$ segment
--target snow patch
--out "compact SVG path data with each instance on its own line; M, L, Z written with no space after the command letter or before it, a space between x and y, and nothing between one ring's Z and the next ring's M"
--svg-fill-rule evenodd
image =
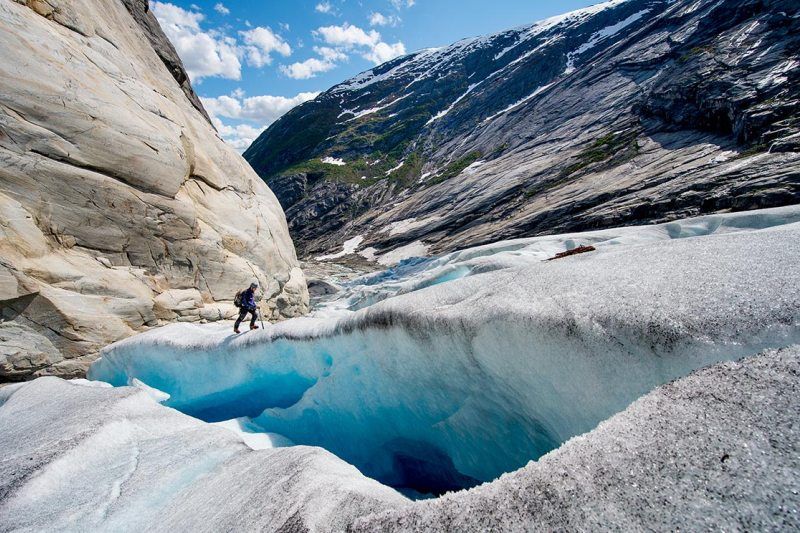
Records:
M221 427L236 434L250 449L259 450L293 446L294 444L284 436L273 433L264 432L262 428L253 423L249 417L240 417L234 419L213 423L214 426Z
M425 219L418 220L414 217L401 220L390 223L389 225L379 230L382 233L387 233L391 236L402 234L417 228L426 226L441 219L437 214L433 216L424 218Z
M344 242L342 250L340 252L316 257L315 260L321 261L340 258L354 253L364 239L363 235L358 235Z
M401 168L404 164L404 160L399 162L396 166L386 171L385 175L388 176L390 175Z
M406 259L414 257L427 257L429 246L421 241L416 241L400 247L379 256L378 259L378 263L385 266L389 266L394 265Z
M519 107L530 100L534 98L552 86L555 82L542 86L538 87L534 92L527 96L510 105L502 110L490 116L483 120L483 123L489 122L496 118L513 110Z
M329 156L321 159L321 163L328 164L338 166L342 166L347 165L345 161L339 158L334 158Z
M441 111L432 117L426 122L426 126L431 124L447 115L454 107L474 90L478 86L483 82L481 82L469 85L468 89L448 106L445 110Z

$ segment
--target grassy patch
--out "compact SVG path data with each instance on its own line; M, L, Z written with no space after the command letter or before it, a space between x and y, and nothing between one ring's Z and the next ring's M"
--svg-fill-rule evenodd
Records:
M282 175L305 173L314 181L325 180L367 186L386 179L398 183L402 186L407 187L415 183L421 172L424 160L419 153L414 152L403 158L404 164L387 176L388 171L396 167L402 159L393 155L372 154L368 157L361 157L355 160L348 161L343 165L334 165L322 162L320 158L316 158L299 163L283 171Z
M471 164L481 159L482 155L481 151L472 151L453 162L449 164L426 182L426 185L431 186L445 181L458 175Z
M637 134L636 130L617 134L608 134L595 140L590 147L585 149L577 155L574 162L569 165L560 172L560 177L569 176L591 165L608 161L614 164L621 164L632 159L638 154L639 148L636 138Z
M523 191L522 196L527 199L539 195L564 184L573 179L573 175L592 165L601 165L608 168L628 161L638 155L639 147L636 139L638 134L635 130L621 133L605 135L595 140L592 144L577 155L572 163L567 166L552 178L539 181L534 183Z
M766 152L770 149L768 144L756 144L732 157L733 160L746 158L754 156Z
M709 45L694 47L689 51L680 57L679 61L682 63L688 62L692 58L705 53L713 54L714 48Z

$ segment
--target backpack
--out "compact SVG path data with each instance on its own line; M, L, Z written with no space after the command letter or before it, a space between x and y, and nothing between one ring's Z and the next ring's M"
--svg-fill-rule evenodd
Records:
M236 294L233 301L234 305L238 308L242 308L242 300L243 292L245 292L241 290L236 293Z

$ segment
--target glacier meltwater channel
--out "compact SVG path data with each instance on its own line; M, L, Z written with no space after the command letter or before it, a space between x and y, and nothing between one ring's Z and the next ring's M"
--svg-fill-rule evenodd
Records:
M436 258L408 261L393 270L355 280L311 316L267 326L266 330L234 336L229 324L174 324L108 346L88 376L117 386L144 385L170 395L162 403L209 422L232 420L251 438L263 431L262 445L313 445L325 448L386 485L434 494L475 485L516 469L590 429L654 387L709 364L800 342L800 206L693 218L666 224L514 240L460 251ZM543 260L581 245L592 245L596 250L552 261Z

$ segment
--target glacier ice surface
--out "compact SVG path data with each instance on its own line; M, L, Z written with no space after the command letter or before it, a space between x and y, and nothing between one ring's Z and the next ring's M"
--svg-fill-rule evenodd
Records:
M361 475L356 469L322 449L299 446L251 450L231 431L200 421L158 404L148 392L134 387L115 388L89 387L47 376L25 384L0 388L0 531L313 531L318 532L341 531L357 516L406 504L407 500L397 492Z
M455 252L442 257L408 260L385 272L356 281L333 303L310 316L267 326L266 330L234 337L228 325L175 324L110 345L90 370L90 378L126 386L135 379L171 396L164 404L202 419L216 422L245 417L264 431L296 443L323 447L383 483L433 494L468 487L516 469L590 429L654 387L716 361L733 359L800 341L800 295L797 260L800 255L800 207L789 207L752 212L709 216L663 224L507 241ZM597 251L548 262L542 260L585 243Z

